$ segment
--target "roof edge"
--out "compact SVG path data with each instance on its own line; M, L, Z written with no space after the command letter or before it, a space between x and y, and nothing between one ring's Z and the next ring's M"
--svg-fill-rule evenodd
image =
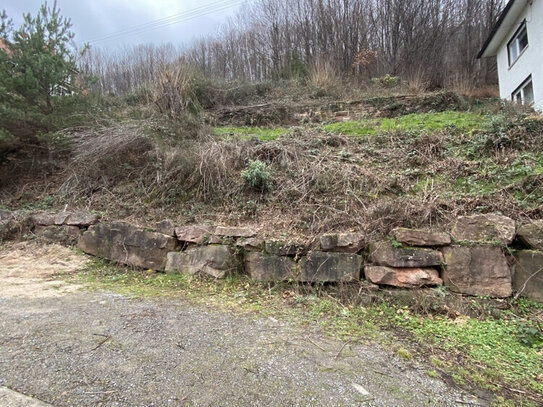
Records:
M481 59L492 41L494 37L500 28L508 14L511 9L516 1L517 0L510 0L502 11L497 21L493 27L490 33L478 54L477 55L477 59Z

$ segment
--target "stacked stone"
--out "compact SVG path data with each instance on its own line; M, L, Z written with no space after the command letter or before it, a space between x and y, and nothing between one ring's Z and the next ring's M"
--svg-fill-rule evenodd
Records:
M16 211L0 210L0 241L6 240L17 240L26 235L33 235L50 242L54 242L66 245L75 245L78 241L84 231L90 226L99 222L99 216L85 211L63 211L59 212L45 211L31 214L24 211Z
M536 301L543 302L543 220L537 221L521 225L518 229L517 234L519 240L530 250L520 250L515 253L515 262L512 275L514 289L531 299Z
M342 282L358 281L362 275L374 285L406 288L445 285L452 291L462 294L503 298L508 297L515 291L536 301L543 301L543 220L522 224L518 228L514 220L499 214L489 214L458 217L450 233L435 231L400 228L393 230L390 239L369 244L362 233L325 234L312 246L297 241L265 240L258 237L258 230L250 227L231 227L206 225L177 227L170 221L160 222L151 230L120 222L100 222L97 216L88 212L74 211L28 213L0 210L0 240L16 239L29 232L44 239L78 247L86 253L128 265L148 269L221 278L232 274L244 272L257 281ZM525 249L514 251L514 257L507 248L514 244Z
M175 272L210 275L218 279L242 269L253 279L257 281L345 282L359 280L362 261L362 256L356 253L362 249L363 238L359 235L328 235L322 238L320 250L311 251L302 243L277 240L264 240L256 237L257 231L251 228L244 228L195 226L176 229L177 238L188 247L184 251L169 253L166 272Z
M515 221L505 216L497 214L485 214L459 217L456 222L451 232L455 244L443 250L446 264L443 274L444 283L453 291L464 294L504 298L510 296L512 291L511 271L506 257L503 248L512 244L516 233L516 225Z
M440 270L444 263L443 256L437 248L450 244L452 240L448 234L439 232L413 229L399 228L392 231L392 236L394 240L377 242L371 245L370 252L370 259L371 263L364 268L365 278L374 284L407 288L416 288L441 285L443 281L440 277Z

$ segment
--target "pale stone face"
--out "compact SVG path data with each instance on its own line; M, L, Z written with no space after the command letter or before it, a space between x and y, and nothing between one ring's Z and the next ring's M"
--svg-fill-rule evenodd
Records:
M497 247L478 245L480 246L466 247L455 246L443 248L443 251L446 265L442 275L445 285L449 287L452 291L471 295L492 296L502 298L508 297L512 294L511 273L509 266L501 248Z

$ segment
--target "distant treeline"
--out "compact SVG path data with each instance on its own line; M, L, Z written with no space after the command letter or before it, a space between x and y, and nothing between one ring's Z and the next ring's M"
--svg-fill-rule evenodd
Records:
M495 81L494 61L477 61L477 53L496 20L503 5L501 0L257 0L245 5L239 13L214 36L197 41L190 48L181 50L171 46L139 46L106 54L97 49L90 51L81 62L82 71L99 79L94 87L101 92L120 92L131 91L151 80L158 70L168 64L181 59L197 67L206 77L227 80L234 79L256 81L304 77L323 69L332 70L343 77L358 81L363 81L389 74L407 81L424 83L431 87L453 87L460 84L483 85Z

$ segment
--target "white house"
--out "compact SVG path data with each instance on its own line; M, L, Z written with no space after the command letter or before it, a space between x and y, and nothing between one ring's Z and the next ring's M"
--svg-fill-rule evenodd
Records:
M543 112L543 0L510 0L505 7L491 33L479 53L478 58L497 56L497 62L500 94L502 98L521 103L531 104L537 109Z

